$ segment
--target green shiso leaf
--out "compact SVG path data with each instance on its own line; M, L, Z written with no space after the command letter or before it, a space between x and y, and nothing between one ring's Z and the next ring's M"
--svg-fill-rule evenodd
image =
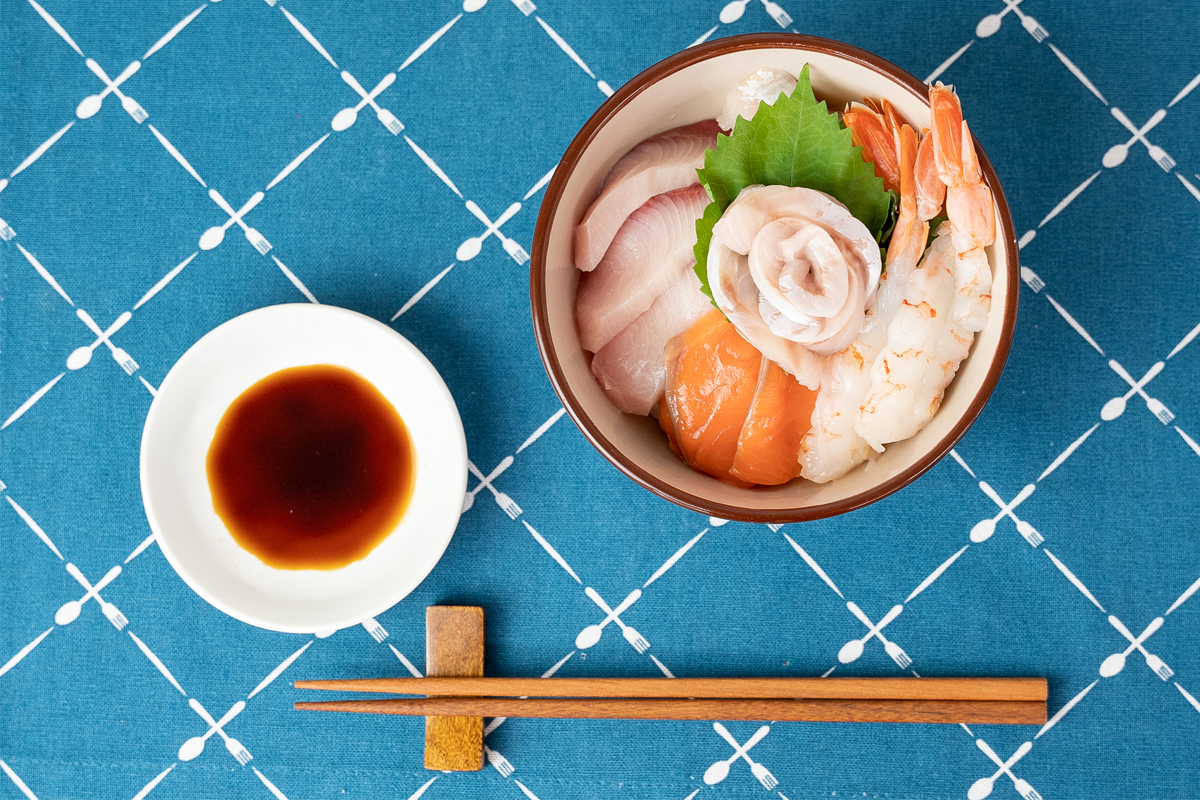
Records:
M715 201L706 206L703 216L696 221L697 242L694 248L696 259L695 271L699 278L703 293L713 300L712 292L707 277L707 255L714 227L724 211ZM704 261L700 259L703 253Z
M937 230L943 222L948 221L948 216L944 213L940 213L929 221L929 231L926 244L926 250L930 247L936 237Z
M875 174L873 164L866 161L836 112L830 112L823 101L818 103L811 88L808 64L804 66L791 96L781 95L774 105L761 104L752 121L738 117L732 135L718 134L716 149L708 151L698 175L713 201L697 221L696 270L705 293L712 297L707 276L707 259L713 228L723 212L745 187L756 184L801 187L822 191L839 200L880 242L889 219L893 198Z

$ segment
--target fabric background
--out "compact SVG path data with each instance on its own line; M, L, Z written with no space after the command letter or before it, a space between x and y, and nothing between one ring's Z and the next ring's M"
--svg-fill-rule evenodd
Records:
M1200 623L1197 480L1200 470L1195 242L1200 241L1200 50L1195 3L911 2L751 0L738 21L721 24L722 0L582 3L494 0L471 12L452 2L266 0L128 2L0 1L0 286L0 769L1 798L581 798L827 797L957 798L998 769L975 739L1008 761L1027 740L1033 748L996 779L993 796L1061 798L1200 798ZM455 262L457 245L486 226L463 207L470 198L491 220L520 200L501 232L528 249L543 184L573 135L605 97L599 82L615 88L654 62L703 38L783 29L840 39L875 52L917 75L956 84L977 137L997 168L1021 236L1024 285L1013 350L996 394L955 452L912 486L869 508L824 522L778 528L710 520L658 500L617 474L572 427L545 378L530 328L526 268L491 236L473 261ZM209 329L251 308L306 299L353 308L391 324L429 355L459 401L473 463L485 474L515 456L493 482L521 508L513 520L473 477L475 498L440 566L414 594L376 620L322 639L260 631L215 612L178 580L153 542L140 502L137 456L142 425L156 387L183 352ZM907 652L917 675L1047 675L1053 720L1045 728L777 724L747 753L779 781L769 792L739 760L722 783L705 785L704 770L734 752L710 723L509 721L488 728L493 765L478 774L428 774L421 768L422 724L416 720L293 712L294 678L417 674L423 669L425 605L475 603L487 608L490 675L904 675L874 638L856 663L838 664L840 646L866 633L847 600L875 621L900 603L905 606L883 633ZM641 655L611 625L592 649L576 650L576 634L604 616L582 591L591 585L613 606L683 552L621 617L652 645ZM229 218L208 196L207 185L238 209L258 190L267 196L245 219L273 245L264 257L235 226L216 250L198 251L199 235ZM367 106L349 130L331 132L331 118L360 97L338 74L345 68L369 91L391 71L398 77L378 98L405 126L394 136ZM64 567L69 561L92 583L119 564L123 568L100 593L128 622L118 630L92 601L72 624L55 625L55 611L85 591ZM179 746L209 729L190 699L218 718L242 699L247 707L224 727L254 757L243 766L215 735L195 760L179 761ZM92 118L77 118L77 103L104 88L83 55L115 79L136 58L143 66L119 87L150 115L139 125L111 94ZM111 338L139 367L128 375L102 344L82 370L64 366L69 353L96 340L76 309L106 328L133 312ZM1128 646L1109 615L1137 635L1162 616L1143 648L1168 665L1161 678L1136 649L1119 675L1101 678L1101 661ZM1028 486L1035 487L985 542L971 543L970 529ZM1122 395L1128 409L1106 422L1100 409ZM760 726L730 722L730 735L744 743ZM1019 518L1045 538L1036 548L1017 531ZM292 173L268 188L286 166L317 144Z

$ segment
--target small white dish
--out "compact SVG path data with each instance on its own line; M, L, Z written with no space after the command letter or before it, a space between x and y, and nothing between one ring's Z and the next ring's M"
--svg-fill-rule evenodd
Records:
M271 630L296 633L328 632L355 625L390 608L414 590L432 570L450 542L460 515L467 477L465 436L454 399L435 368L413 344L388 326L356 312L329 306L293 304L261 308L230 320L204 336L183 355L166 376L148 413L143 433L140 460L142 497L149 523L166 558L185 583L212 606L245 623ZM376 387L396 409L412 437L416 467L412 498L397 527L366 558L335 570L283 570L270 567L237 545L214 509L206 472L206 456L219 422L230 404L254 383L284 368L328 363L354 371Z

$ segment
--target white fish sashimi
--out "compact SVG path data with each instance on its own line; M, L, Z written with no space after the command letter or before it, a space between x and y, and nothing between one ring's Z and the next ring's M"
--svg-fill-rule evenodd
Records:
M694 263L695 225L709 201L706 190L698 184L653 197L630 215L621 228L604 258L595 270L581 276L576 296L576 318L581 344L586 351L597 352L627 326L649 309L657 298L673 286Z
M714 226L708 259L708 275L715 302L745 339L807 386L815 390L822 380L825 358L845 349L856 337L879 280L881 264L878 246L866 227L839 202L823 192L797 187L752 185L743 189Z
M592 362L592 371L609 398L618 409L626 413L648 415L664 394L666 378L664 355L666 344L670 339L684 332L702 315L713 308L710 299L701 291L700 282L693 269L688 269L676 285L660 296L651 307L597 352Z
M574 243L575 266L582 271L590 272L599 265L626 219L649 199L659 194L698 183L697 169L703 167L706 149L715 147L719 128L713 119L670 130L643 141L618 161L607 177L600 193L575 230Z

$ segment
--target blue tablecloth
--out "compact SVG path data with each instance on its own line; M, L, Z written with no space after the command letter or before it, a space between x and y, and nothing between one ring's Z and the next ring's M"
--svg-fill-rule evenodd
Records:
M523 0L467 3L166 0L154 3L5 0L0 5L0 231L0 481L0 796L40 798L445 798L963 797L977 780L995 775L994 798L1200 798L1200 538L1197 266L1200 235L1200 48L1194 2L1063 4L1043 0L898 3L750 0L738 21L720 23L724 1L584 4ZM1023 249L1021 312L1009 365L988 407L954 453L913 485L873 507L825 522L776 528L710 520L659 500L619 476L572 427L545 378L530 329L526 266L491 235L476 259L456 262L457 246L520 201L501 233L528 249L543 185L575 132L613 88L655 61L704 38L781 28L854 42L923 77L953 82L1009 196ZM348 306L390 323L431 357L460 403L472 461L487 475L442 562L418 591L376 620L322 639L260 631L215 612L177 579L153 541L141 507L137 459L141 427L156 388L179 355L213 326L257 306L306 300ZM1051 723L1034 728L815 724L727 724L728 738L709 723L508 721L488 728L489 767L481 774L428 774L421 768L422 724L412 719L295 713L294 678L421 673L425 605L480 604L488 610L488 673L496 675L1048 675ZM576 634L605 616L583 591L589 585L614 606L636 588L644 593L621 617L651 644L641 654L611 625L593 648L577 649ZM902 671L874 637L853 664L838 663L841 645L868 632L847 603L875 621L904 605L883 634L913 661ZM199 250L200 234L230 217L210 189L236 210L265 191L245 220L271 246L263 256L235 226L215 250ZM335 113L360 101L344 69L368 92L395 73L376 101L403 125L385 126L368 105L346 131L330 130ZM777 780L760 782L744 759L710 787L704 772L754 736L748 757ZM244 702L194 760L179 759L183 743ZM96 341L84 314L112 336L82 369L68 369L69 354ZM55 624L58 608L111 577L74 622ZM92 117L76 105L127 73ZM972 526L995 515L995 535L972 544ZM1100 663L1124 650L1125 669L1105 679ZM495 501L499 491L520 506L514 520Z

